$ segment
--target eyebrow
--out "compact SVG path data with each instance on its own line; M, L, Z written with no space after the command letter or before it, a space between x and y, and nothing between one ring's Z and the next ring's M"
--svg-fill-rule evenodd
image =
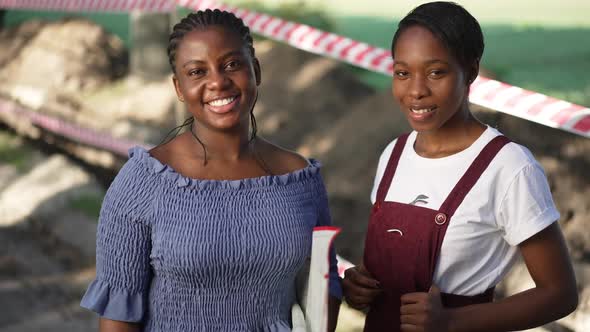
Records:
M430 65L430 64L439 63L447 65L451 65L447 62L442 60L437 59L433 59L425 62L425 64ZM408 66L408 65L406 62L402 61L394 61L394 64L398 64Z
M186 62L182 65L183 68L191 64L195 64L204 63L204 61L196 60L190 60Z
M225 59L232 56L243 56L243 52L238 50L234 50L229 52L228 52L221 56L220 59ZM182 65L183 68L191 64L198 64L203 63L206 61L191 59L193 60L189 60Z
M244 56L243 52L240 50L234 50L227 53L220 57L220 59L224 59L233 56Z

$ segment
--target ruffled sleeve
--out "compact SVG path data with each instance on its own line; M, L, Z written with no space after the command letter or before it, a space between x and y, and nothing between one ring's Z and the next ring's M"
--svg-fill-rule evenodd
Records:
M318 202L319 217L316 226L332 226L332 221L329 208L329 204L326 189L322 178L320 174L318 174L317 188L318 194L317 204ZM342 295L341 281L339 277L337 264L337 260L334 245L330 249L330 270L329 293L331 296L341 300Z
M141 322L146 311L150 283L152 275L150 267L151 237L151 229L146 217L150 212L153 191L154 179L131 154L131 158L123 167L109 188L103 202L100 214L96 242L96 278L89 286L81 302L81 306L96 312L103 317L114 320L130 322Z

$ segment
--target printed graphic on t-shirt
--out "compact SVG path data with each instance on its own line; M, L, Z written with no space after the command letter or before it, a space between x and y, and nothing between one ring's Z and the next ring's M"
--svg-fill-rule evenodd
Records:
M423 194L421 194L417 196L413 201L408 204L411 205L416 205L419 203L424 204L424 205L428 204L428 202L427 200L429 197Z

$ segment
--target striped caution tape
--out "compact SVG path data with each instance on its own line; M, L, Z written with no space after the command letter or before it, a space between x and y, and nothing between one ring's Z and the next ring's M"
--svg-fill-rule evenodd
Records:
M393 73L393 62L390 51L311 27L307 25L288 21L264 14L227 5L222 2L207 0L44 0L0 0L0 8L35 9L70 11L100 11L125 12L136 10L151 12L170 12L175 8L175 4L194 10L203 10L209 8L230 11L243 20L253 32L290 45L300 49L346 62L365 69L389 75ZM590 138L590 109L588 108L480 76L471 85L470 101L478 105ZM108 134L81 127L60 119L26 110L11 102L0 100L0 112L25 117L32 123L42 128L78 142L106 150L126 157L129 147L143 144L115 138ZM355 265L338 256L338 273L343 276L345 270Z
M371 71L392 75L393 71L393 62L390 51L317 29L307 25L291 22L264 14L230 6L218 1L210 0L176 0L179 5L195 10L203 10L209 8L215 8L232 12L243 20L253 32L310 52L334 58ZM474 104L522 118L551 127L560 129L586 137L590 137L590 108L574 104L487 78L479 76L471 86L470 95L470 101Z
M256 33L307 51L339 60L372 71L391 75L393 70L393 62L390 51L332 33L326 32L307 25L288 21L268 15L228 5L216 0L0 0L0 8L45 9L73 11L126 11L137 10L157 12L170 12L178 5L194 10L213 8L230 11L240 18ZM471 86L470 101L475 104L545 125L577 134L586 137L590 137L590 108L571 103L480 76Z
M143 143L124 140L125 139L116 138L109 134L104 132L100 132L74 124L70 122L34 111L30 111L14 102L6 100L0 99L0 113L4 113L13 116L24 118L30 123L43 129L69 139L83 144L111 152L120 156L127 157L129 149L134 146L142 146L147 147Z
M175 0L0 0L0 8L39 10L49 10L75 12L92 11L115 12L127 12L135 10L150 12L170 12L176 9Z

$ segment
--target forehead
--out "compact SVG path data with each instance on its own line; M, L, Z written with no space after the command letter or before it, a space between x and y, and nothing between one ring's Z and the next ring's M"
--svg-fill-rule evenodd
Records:
M244 51L245 45L237 32L225 27L217 25L202 28L198 28L185 34L178 47L177 53L177 57L182 58L187 58L211 56L219 56L225 53L235 51Z
M437 36L428 29L419 25L415 25L407 28L401 33L395 45L394 52L395 60L408 61L414 59L441 59L447 61L454 60L451 55L446 46Z

